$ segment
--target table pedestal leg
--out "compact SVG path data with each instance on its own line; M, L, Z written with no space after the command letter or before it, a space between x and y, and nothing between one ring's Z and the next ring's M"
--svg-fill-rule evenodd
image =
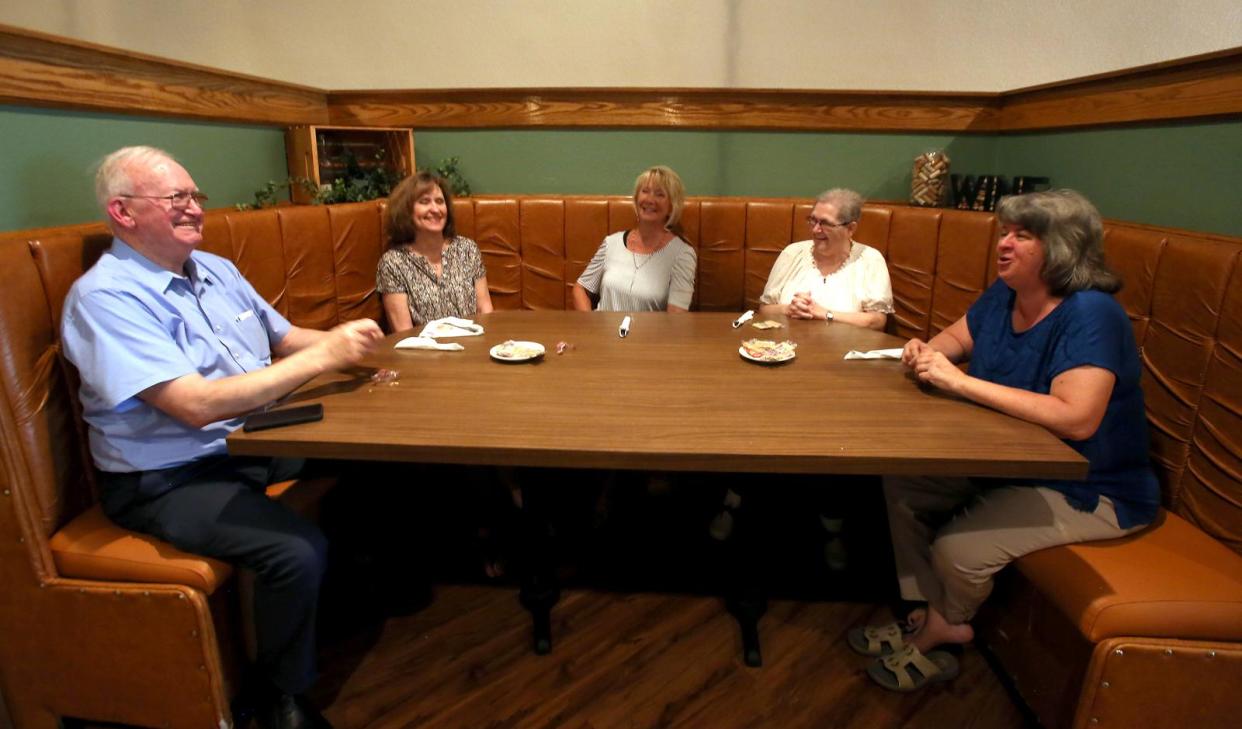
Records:
M743 658L745 665L756 668L762 666L762 657L760 639L758 629L758 621L766 610L767 605L766 598L759 596L751 598L726 599L726 607L737 621L741 635Z
M761 667L762 657L758 624L767 607L767 593L761 565L764 559L764 550L759 537L760 531L759 517L762 513L761 499L748 497L752 503L744 503L743 509L734 514L734 525L731 537L724 545L723 561L726 572L724 583L727 590L725 604L728 611L737 621L740 631L744 664L750 667Z
M552 641L550 617L551 609L559 599L559 590L555 584L551 585L533 579L523 581L519 595L520 603L531 613L532 625L533 650L538 655L548 655L552 648Z
M558 582L556 578L551 513L544 502L548 495L543 487L523 488L520 537L520 579L519 602L530 612L532 619L533 650L538 655L548 655L552 649L552 640L550 614L560 595Z

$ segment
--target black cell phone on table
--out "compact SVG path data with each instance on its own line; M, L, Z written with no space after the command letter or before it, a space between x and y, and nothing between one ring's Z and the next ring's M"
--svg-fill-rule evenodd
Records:
M244 420L243 431L248 432L304 423L318 421L323 419L323 404L317 404L270 410L250 415Z

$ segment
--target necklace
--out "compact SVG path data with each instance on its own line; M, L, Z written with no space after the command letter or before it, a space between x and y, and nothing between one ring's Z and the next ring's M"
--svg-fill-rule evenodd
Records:
M638 258L639 253L634 250L632 246L636 247L641 241L640 237L638 240L630 241L627 235L626 249L630 251L634 267L636 272L648 264L652 260L654 256L662 247L658 247L647 253L642 254L645 258L640 262Z
M413 242L406 245L406 251L414 260L416 264L420 258L425 265L437 278L442 275L445 250L447 249L449 241L445 240L440 246L436 260L432 260L430 256L418 250Z
M812 265L819 274L824 284L827 284L829 278L836 273L839 272L849 258L850 250L847 250L845 255L839 261L834 264L830 264L829 269L826 273L820 266L816 259L813 250L811 253Z

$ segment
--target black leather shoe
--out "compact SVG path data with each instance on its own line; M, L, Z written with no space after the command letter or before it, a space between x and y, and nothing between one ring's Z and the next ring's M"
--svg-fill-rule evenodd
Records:
M331 725L304 697L281 693L274 693L258 709L255 716L261 729L332 729Z

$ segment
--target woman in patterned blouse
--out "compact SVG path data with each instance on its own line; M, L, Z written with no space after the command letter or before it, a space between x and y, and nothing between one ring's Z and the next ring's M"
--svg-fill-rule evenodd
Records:
M428 321L450 316L467 318L476 313L487 313L493 310L484 267L477 244L472 240L456 235L451 192L444 180L428 172L419 172L400 183L389 197L387 211L389 248L381 258L377 273L377 289L381 294L385 313L392 331L411 329Z

